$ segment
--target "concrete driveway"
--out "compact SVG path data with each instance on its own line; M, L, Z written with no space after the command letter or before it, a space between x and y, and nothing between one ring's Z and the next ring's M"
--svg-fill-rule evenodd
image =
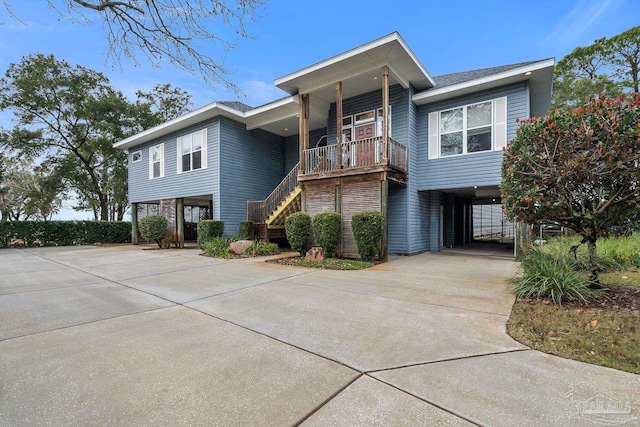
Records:
M197 250L143 250L139 247L119 246L0 250L0 426L183 425L319 425L443 425L541 426L546 425L640 425L640 376L550 356L526 348L505 335L505 326L513 300L503 282L516 271L510 258L447 253L392 258L390 262L365 271L349 272L323 271L266 264L263 259L221 260L199 256Z

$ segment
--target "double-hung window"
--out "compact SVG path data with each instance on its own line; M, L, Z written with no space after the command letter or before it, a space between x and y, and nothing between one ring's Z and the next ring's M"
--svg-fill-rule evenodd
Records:
M177 169L178 173L201 169L205 169L207 166L207 161L206 128L181 137L177 141Z
M506 144L506 98L498 98L496 99L435 112L429 114L429 159L503 149Z
M149 178L152 179L164 177L164 143L149 147Z

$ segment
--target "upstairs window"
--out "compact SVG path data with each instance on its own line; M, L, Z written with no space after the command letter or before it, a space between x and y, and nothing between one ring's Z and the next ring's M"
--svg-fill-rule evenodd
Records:
M164 177L164 144L159 144L149 148L149 178L152 179Z
M207 136L206 129L204 129L181 137L177 139L177 172L181 173L194 170L203 169L207 168L207 147L206 140Z
M506 144L506 97L430 113L429 118L429 159L502 149Z
M132 163L136 163L142 160L142 151L140 150L136 150L138 151L133 152L131 157L132 159Z

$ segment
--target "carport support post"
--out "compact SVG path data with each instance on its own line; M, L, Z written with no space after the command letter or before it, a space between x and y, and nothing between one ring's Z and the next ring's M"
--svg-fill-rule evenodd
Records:
M132 203L131 206L131 215L132 221L131 219L132 224L131 237L131 243L134 245L138 245L138 203Z
M184 248L184 198L177 198L176 216L177 240L178 240L177 245L178 243L179 248Z
M381 240L380 257L381 261L386 262L388 259L388 181L384 175L381 184L381 211L384 216L384 227L382 241Z

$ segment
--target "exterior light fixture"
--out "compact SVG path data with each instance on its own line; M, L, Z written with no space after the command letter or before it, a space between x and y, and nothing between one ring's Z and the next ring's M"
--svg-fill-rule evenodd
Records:
M378 79L378 76L374 76L373 79L376 80Z
M533 73L530 71L528 71L524 73L525 76L529 76Z
M288 128L284 128L285 132L286 131L290 130Z

